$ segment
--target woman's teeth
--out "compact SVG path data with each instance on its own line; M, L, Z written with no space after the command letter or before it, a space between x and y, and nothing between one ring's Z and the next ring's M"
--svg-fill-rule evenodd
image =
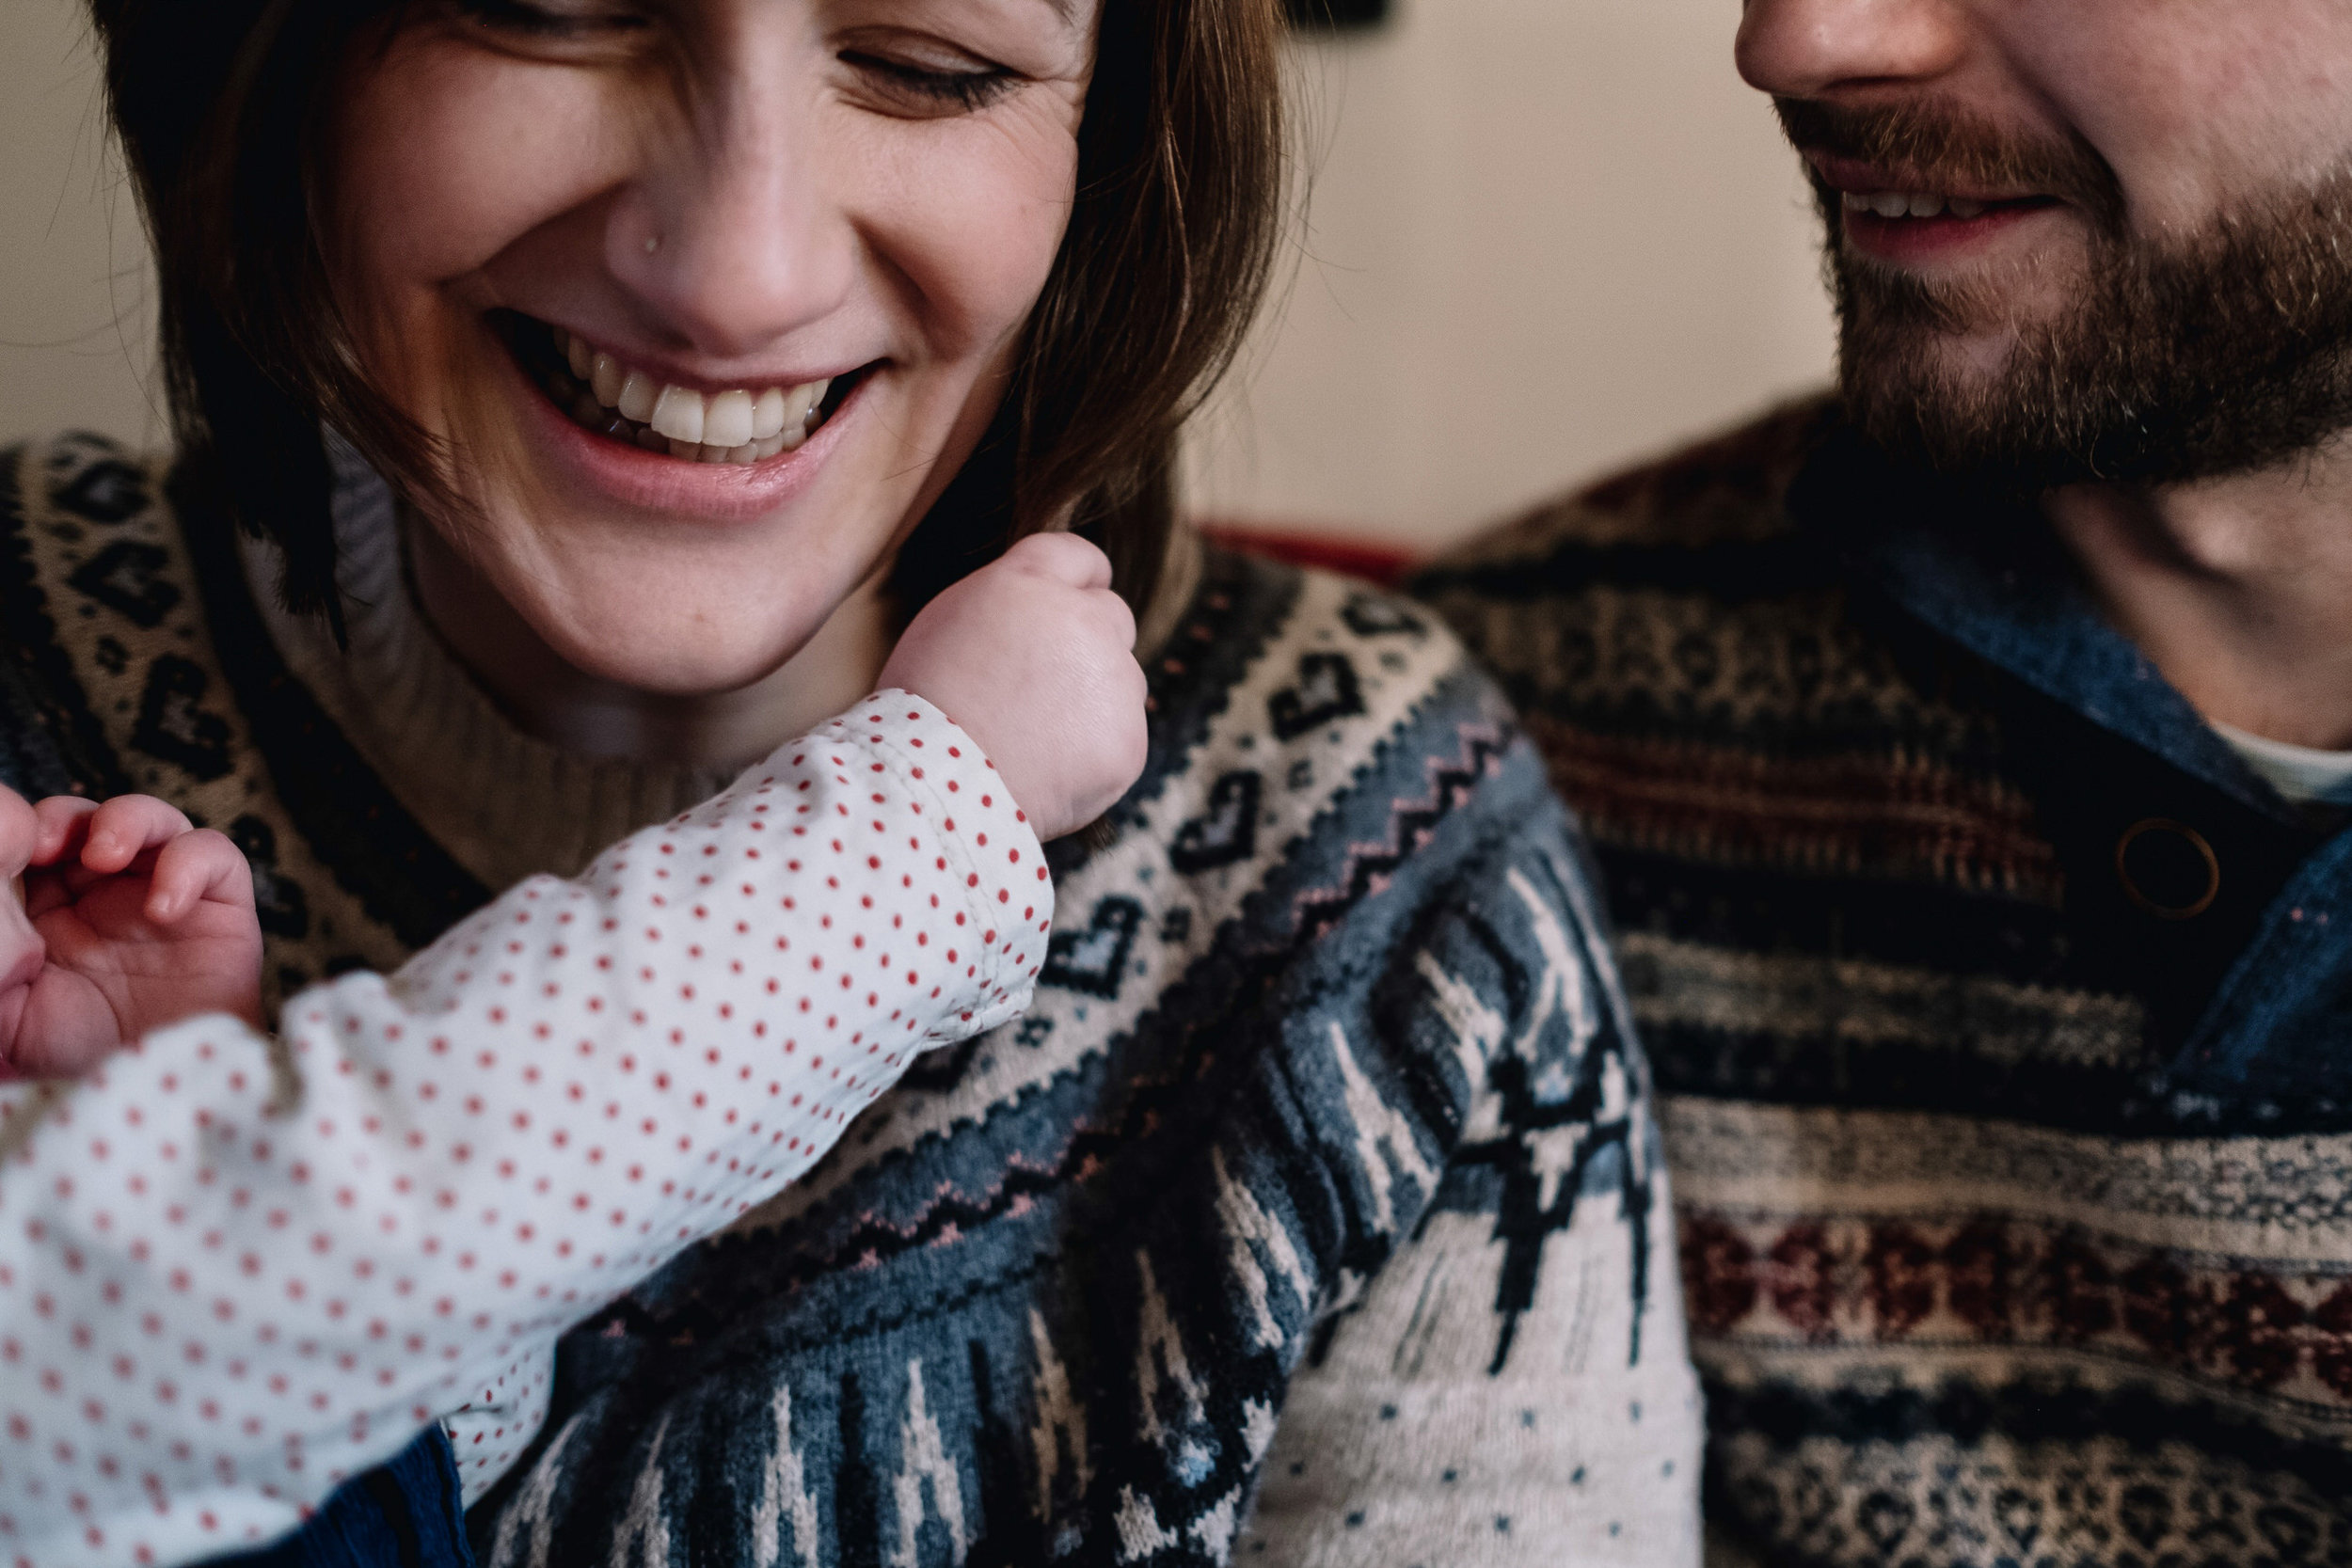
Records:
M584 427L683 459L714 464L750 464L799 447L821 419L819 407L831 382L705 393L693 388L659 383L561 327L549 329L571 375L552 374L552 400Z
M1869 213L1883 218L1923 218L1946 215L1964 220L1981 217L1989 205L1984 201L1935 194L1885 191L1868 194L1843 192L1842 206L1845 213Z

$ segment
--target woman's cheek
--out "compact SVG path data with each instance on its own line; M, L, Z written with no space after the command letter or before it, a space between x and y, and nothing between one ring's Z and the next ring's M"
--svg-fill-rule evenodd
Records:
M931 350L943 358L987 354L1002 345L1026 320L1052 269L1071 213L1077 160L1074 120L1054 104L1007 104L1007 114L889 127L870 173L843 198L864 211L861 226L892 268L907 278L916 293ZM1046 97L1041 87L1024 96Z
M480 268L524 234L578 205L612 181L612 109L596 73L560 70L425 38L395 48L378 68L359 78L337 120L333 148L343 255L376 289L430 290Z
M373 68L355 72L331 130L331 185L337 196L327 250L334 290L376 384L412 419L439 435L495 429L494 410L472 406L486 395L484 359L496 349L485 331L481 268L516 241L599 187L612 140L596 76L559 71L426 37L398 41Z

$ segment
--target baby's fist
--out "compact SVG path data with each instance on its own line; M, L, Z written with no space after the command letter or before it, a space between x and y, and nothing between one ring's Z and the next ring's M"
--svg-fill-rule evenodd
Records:
M947 588L916 615L885 665L879 685L909 690L928 699L970 734L988 755L1041 841L1072 832L1097 817L1125 792L1141 771L1146 752L1145 677L1133 654L1135 621L1125 602L1110 590L1110 562L1097 547L1073 534L1046 533L1023 538L995 562Z
M172 1022L203 1013L226 1012L258 1024L261 942L248 865L222 834L194 830L183 813L151 797L123 796L101 803L57 796L33 805L0 786L0 872L22 879L23 896L0 899L0 1077L72 1075L87 1070L115 1048Z

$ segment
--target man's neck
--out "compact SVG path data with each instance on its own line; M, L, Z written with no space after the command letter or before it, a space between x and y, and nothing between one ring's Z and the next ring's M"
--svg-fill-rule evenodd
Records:
M2284 469L2160 488L2082 486L2051 493L2044 508L2113 621L2206 718L2272 739L2328 750L2352 749L2352 451L2341 443Z
M892 646L892 619L879 580L861 586L787 664L739 690L687 696L641 690L588 675L555 653L485 580L443 543L436 530L411 524L406 527L420 610L443 641L519 730L579 756L725 770L745 766L853 705L869 690Z

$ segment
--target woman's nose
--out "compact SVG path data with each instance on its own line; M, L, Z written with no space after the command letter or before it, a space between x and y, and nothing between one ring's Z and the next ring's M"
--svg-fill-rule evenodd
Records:
M1820 98L1845 88L1924 82L1946 73L1961 61L1966 47L1965 0L1747 0L1738 36L1737 59L1740 74L1753 86L1776 97Z
M694 352L721 358L755 356L780 337L824 316L844 302L851 285L857 241L849 216L826 198L818 150L809 144L810 124L781 95L753 91L706 112L703 125L655 158L610 214L605 241L609 267L645 304L657 328Z

